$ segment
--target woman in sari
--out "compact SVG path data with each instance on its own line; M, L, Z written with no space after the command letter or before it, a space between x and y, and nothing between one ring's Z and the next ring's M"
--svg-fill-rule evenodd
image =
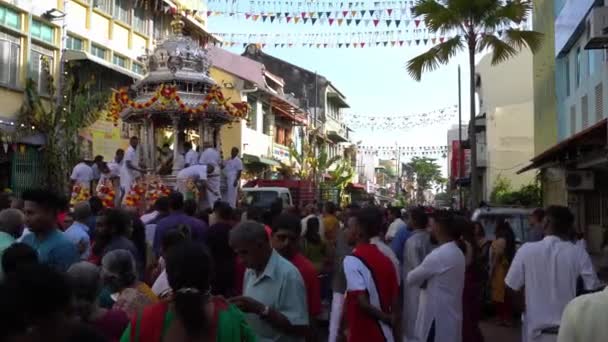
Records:
M106 254L102 260L102 272L105 285L109 288L112 293L111 297L114 300L113 309L122 310L131 318L138 316L143 310L147 306L158 302L158 298L146 284L138 280L134 258L130 252L126 250L115 250Z
M505 326L511 326L513 323L513 316L510 299L507 294L506 289L505 278L515 254L515 235L509 223L504 221L497 224L495 232L496 239L492 243L491 248L491 259L490 263L491 267L490 275L491 293L491 297L496 309L498 316L498 324Z
M211 260L210 255L203 246L192 242L186 242L178 247L171 249L167 255L166 268L169 283L174 293L169 300L158 303L145 309L142 315L133 318L130 325L123 334L120 342L202 341L240 342L245 341L255 341L255 337L246 323L243 313L220 297L214 297L210 296Z

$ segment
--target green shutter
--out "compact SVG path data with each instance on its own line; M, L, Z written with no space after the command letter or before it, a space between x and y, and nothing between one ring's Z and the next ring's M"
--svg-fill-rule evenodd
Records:
M16 193L20 194L28 188L45 186L44 182L45 173L41 151L40 153L37 147L26 146L22 154L20 146L13 155L11 166L11 189Z

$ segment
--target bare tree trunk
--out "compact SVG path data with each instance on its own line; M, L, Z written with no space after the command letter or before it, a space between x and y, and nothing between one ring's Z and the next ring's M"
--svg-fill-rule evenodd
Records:
M469 38L469 57L470 79L470 111L469 134L469 138L471 153L471 172L470 176L471 180L471 194L470 198L471 209L475 208L478 204L480 200L480 188L477 165L477 142L475 129L476 105L475 99L476 79L475 52L475 47L476 43L474 33L473 36Z

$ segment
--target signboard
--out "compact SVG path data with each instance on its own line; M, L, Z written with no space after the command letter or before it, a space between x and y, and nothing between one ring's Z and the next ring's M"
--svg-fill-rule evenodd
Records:
M454 140L452 143L452 149L450 165L450 170L451 180L456 180L462 178L469 177L471 170L471 153L470 149L461 150L460 144L458 140Z
M116 150L120 148L125 149L128 145L128 133L125 135L122 131L122 123L115 127L112 122L108 122L104 120L99 120L94 124L85 130L86 131L85 135L92 145L92 156L100 155L104 156L104 160L112 160L115 154Z

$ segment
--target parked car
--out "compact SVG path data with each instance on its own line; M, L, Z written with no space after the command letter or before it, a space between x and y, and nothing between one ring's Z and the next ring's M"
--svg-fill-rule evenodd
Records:
M516 239L516 243L519 245L527 241L529 226L529 217L534 209L515 207L484 207L475 210L472 216L473 221L479 222L483 225L487 239L495 239L495 229L498 222L505 220L510 224L514 232Z
M293 200L289 189L282 187L252 187L242 189L246 205L266 209L270 209L271 205L278 199L282 200L284 209L285 208L293 205Z

